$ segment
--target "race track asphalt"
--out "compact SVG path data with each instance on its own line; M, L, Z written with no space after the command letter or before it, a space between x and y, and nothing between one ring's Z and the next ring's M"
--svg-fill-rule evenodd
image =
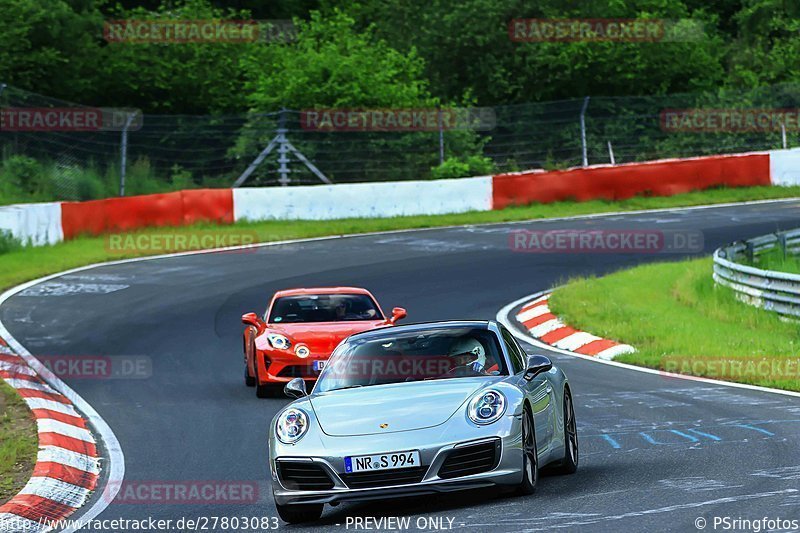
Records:
M268 480L266 437L269 419L289 400L260 400L242 383L241 314L250 311L262 312L273 291L294 286L353 285L371 288L385 310L397 305L407 307L410 321L468 318L492 319L505 304L579 274L602 274L643 262L679 258L682 254L544 254L512 252L508 232L519 229L701 230L706 254L725 242L800 226L800 201L761 204L383 234L263 247L255 250L194 255L99 267L45 282L16 295L0 308L3 323L34 356L146 356L152 364L151 376L141 379L65 379L108 423L120 441L126 460L126 483L211 480L259 482L259 503L171 505L156 502L112 503L100 517L133 519L229 516L275 516ZM705 517L710 531L714 517L800 519L800 399L652 375L552 353L571 381L576 403L582 456L579 472L572 476L543 476L536 494L530 497L499 497L490 491L327 507L321 522L311 526L279 526L283 529L310 531L354 531L353 517L411 517L411 530L425 517L452 519L452 528L468 531L522 531L560 528L587 531L695 531L695 519Z

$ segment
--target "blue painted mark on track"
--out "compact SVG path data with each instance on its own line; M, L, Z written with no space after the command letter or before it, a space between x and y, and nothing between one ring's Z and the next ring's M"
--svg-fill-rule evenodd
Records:
M642 432L638 433L644 438L644 440L651 444L656 445L661 444L653 438L653 437L646 433Z
M736 426L760 432L769 436L774 436L775 434L767 430L753 426L745 424L736 424Z
M719 441L723 440L720 437L701 431L694 429L689 429L688 431L715 441Z
M699 442L699 439L693 436L683 432L676 430L673 429L668 431L685 438L691 441L692 442Z
M602 437L615 449L620 449L621 445L611 436L607 434L603 434Z

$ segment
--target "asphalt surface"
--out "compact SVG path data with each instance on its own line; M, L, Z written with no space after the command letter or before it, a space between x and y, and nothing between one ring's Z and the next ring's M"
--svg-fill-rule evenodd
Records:
M610 216L598 218L430 230L335 239L266 247L253 251L195 255L101 267L42 283L10 299L0 310L1 319L15 337L35 355L84 356L146 356L153 366L141 379L65 379L112 426L126 457L126 483L187 482L204 480L259 483L259 502L252 504L170 505L156 502L112 503L100 518L276 517L269 487L266 442L268 420L289 400L258 400L242 381L241 314L250 311L262 312L273 291L294 286L355 285L370 288L386 311L397 304L408 308L409 321L468 318L491 319L507 303L580 274L601 274L648 261L680 258L682 254L541 254L512 252L508 244L511 229L562 229L701 230L706 254L725 242L800 225L800 201L756 205ZM439 518L442 526L467 531L521 531L559 528L584 531L696 531L695 520L702 516L712 531L714 517L800 519L800 399L661 377L554 354L553 359L566 370L574 392L582 455L579 471L573 476L543 476L536 494L530 497L499 496L491 491L328 507L318 525L279 527L307 531L354 531L356 517L411 517L410 530L416 530L428 518ZM374 528L387 523L360 522Z

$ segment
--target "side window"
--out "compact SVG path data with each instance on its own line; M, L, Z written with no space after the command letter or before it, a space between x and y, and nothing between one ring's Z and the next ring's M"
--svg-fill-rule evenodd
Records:
M504 343L510 355L511 362L513 369L513 373L516 374L524 370L525 366L525 357L516 341L510 333L503 327L502 334Z

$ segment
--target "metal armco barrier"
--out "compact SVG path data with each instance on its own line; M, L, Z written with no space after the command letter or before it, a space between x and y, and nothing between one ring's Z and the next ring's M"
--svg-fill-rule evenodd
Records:
M782 249L785 254L800 254L800 228L790 231L780 232L730 244L715 250L713 257L713 277L716 283L732 288L742 301L787 316L800 317L800 274L766 270L742 264L745 259L752 263L757 256L776 249Z

